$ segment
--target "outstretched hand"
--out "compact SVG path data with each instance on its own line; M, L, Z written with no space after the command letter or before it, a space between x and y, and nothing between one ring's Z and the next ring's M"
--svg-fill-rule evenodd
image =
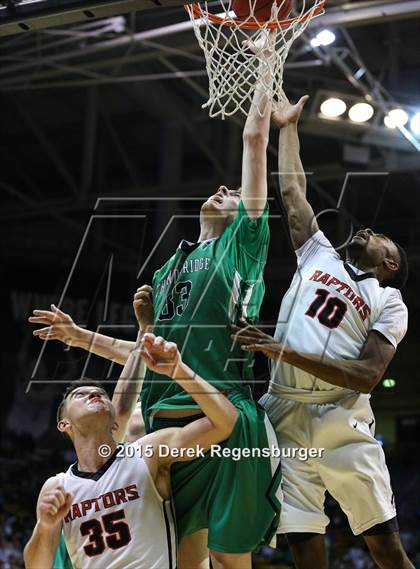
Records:
M265 354L268 358L279 361L284 359L288 352L284 345L278 342L271 336L265 333L258 328L250 325L246 326L234 326L232 327L234 334L231 335L231 338L236 341L241 343L241 349L245 351L259 351Z
M301 114L306 103L309 99L309 95L305 95L299 99L299 101L294 105L291 104L283 92L283 98L280 102L277 107L272 113L272 119L277 126L281 129L291 124L297 123L300 118Z
M29 322L33 324L43 324L45 327L33 330L33 335L38 337L42 340L58 340L66 344L71 345L79 339L79 333L80 329L74 322L70 315L63 312L53 304L50 305L51 310L33 310L33 315L28 318Z
M149 370L168 376L172 379L175 375L178 367L181 362L181 357L176 344L165 340L161 337L150 333L145 333L142 338L142 357Z

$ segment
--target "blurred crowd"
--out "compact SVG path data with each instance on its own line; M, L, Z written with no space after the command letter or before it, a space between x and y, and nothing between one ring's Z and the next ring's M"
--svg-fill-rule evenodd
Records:
M68 448L58 452L44 451L20 440L7 451L7 458L3 453L0 457L0 569L23 569L22 550L30 535L35 522L35 508L37 495L46 478L65 469L74 459L73 451ZM376 567L371 560L362 539L354 537L349 528L346 518L335 501L327 495L326 505L327 513L331 520L327 534L327 543L330 561L330 569L372 569ZM403 544L416 568L420 569L420 518L418 472L414 464L409 470L398 468L392 472L393 483L399 505L399 519ZM254 556L254 569L289 569L294 568L290 552L284 539L279 550L264 548Z
M35 522L36 499L43 484L48 477L63 470L65 465L73 461L73 453L66 450L60 453L42 450L32 451L30 441L19 440L14 448L7 448L7 456L4 452L0 456L0 569L23 569L22 552L25 544L31 535Z

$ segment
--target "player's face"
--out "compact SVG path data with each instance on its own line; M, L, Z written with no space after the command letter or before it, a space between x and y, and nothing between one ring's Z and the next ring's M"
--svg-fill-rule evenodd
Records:
M374 233L372 229L367 228L357 232L354 236L347 249L349 257L355 260L360 260L372 267L377 267L382 265L385 259L398 259L398 251L392 240L382 234Z
M209 197L202 207L202 211L204 211L224 217L229 217L234 218L236 214L241 196L241 189L234 190L230 190L225 186L220 186L216 193Z
M94 418L99 420L102 418L108 420L113 419L115 415L115 411L107 393L101 388L93 386L81 386L70 393L66 400L65 410L64 414L72 423L77 424L78 422L88 418Z

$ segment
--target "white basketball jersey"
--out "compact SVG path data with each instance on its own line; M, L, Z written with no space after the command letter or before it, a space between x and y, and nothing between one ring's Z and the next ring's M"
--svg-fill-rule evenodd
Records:
M275 334L275 338L298 352L322 355L337 359L357 359L370 331L375 330L381 333L395 348L407 331L407 309L398 290L388 287L383 289L372 273L364 273L353 266L343 262L322 231L318 231L296 252L298 267L290 287L282 301ZM283 362L274 362L271 375L270 392L279 394L283 388L308 392L331 391L347 393L351 391L328 383L298 368Z
M65 490L73 495L72 505L63 522L63 530L66 546L74 569L172 569L176 567L176 543L174 519L170 501L163 500L157 491L146 464L140 456L138 441L132 444L126 444L123 452L117 451L97 473L86 473L78 471L77 466L73 465L65 472L57 475Z

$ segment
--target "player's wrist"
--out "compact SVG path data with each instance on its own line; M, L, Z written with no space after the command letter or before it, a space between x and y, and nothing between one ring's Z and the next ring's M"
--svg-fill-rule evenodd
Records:
M143 334L151 331L153 325L153 321L148 321L140 319L141 320L137 319L138 326L139 328L139 332L141 332Z
M175 364L174 369L172 376L172 379L178 382L191 381L194 377L194 375L189 367L183 362L181 358L179 358L178 362Z
M295 361L296 352L295 352L291 349L283 345L282 347L281 356L281 361L291 364Z
M151 331L151 327L147 326L143 327L139 325L136 342L135 345L135 349L140 349L142 345L144 335L149 332Z
M65 343L73 347L84 348L88 347L93 341L94 333L88 330L82 328L76 325L75 325L71 335L65 339Z
M49 538L51 535L51 531L60 526L61 522L61 519L56 522L46 521L41 518L37 520L36 527L36 531L40 538Z

